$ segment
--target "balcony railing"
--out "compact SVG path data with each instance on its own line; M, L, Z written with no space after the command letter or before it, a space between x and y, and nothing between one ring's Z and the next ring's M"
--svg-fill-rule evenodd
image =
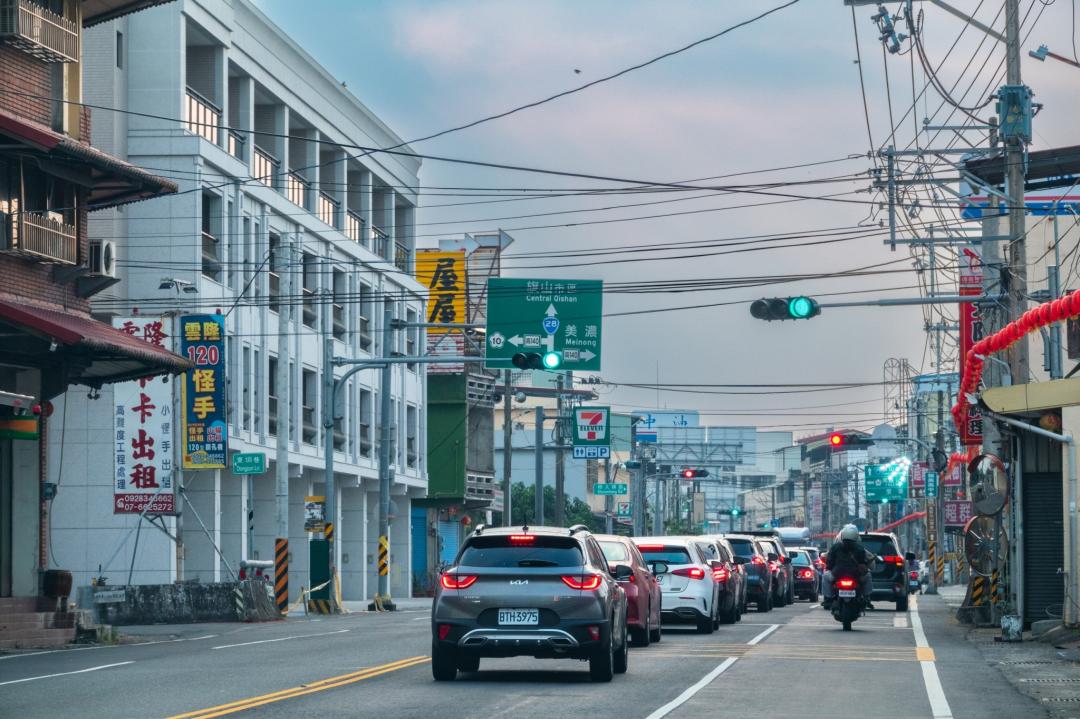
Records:
M221 110L210 101L189 87L186 92L186 129L190 132L203 138L214 144L218 144L219 130L221 123Z
M318 198L317 214L320 220L332 227L336 227L336 216L339 203L336 199L320 191Z
M306 209L307 207L307 191L310 184L308 180L298 173L294 171L290 171L286 178L286 197L295 204Z
M306 287L302 289L303 302L302 305L302 320L304 325L313 328L316 326L317 315L314 303L314 291Z
M245 145L246 140L243 134L235 130L230 129L228 132L227 143L227 149L229 154L239 159L244 159Z
M363 243L365 238L363 234L364 222L363 218L359 215L348 209L345 215L345 225L344 232L347 238L358 243Z
M274 156L256 145L254 149L253 170L254 178L266 186L273 188L278 170L279 162Z
M29 0L0 0L0 36L9 44L45 62L78 62L80 56L79 43L80 36L78 24Z
M371 235L372 243L371 248L373 252L381 257L386 257L389 235L377 226L372 225L371 230Z
M409 273L410 269L410 254L408 246L399 242L395 243L395 251L394 262L396 267L404 273Z
M344 340L346 332L346 321L344 305L335 302L332 306L332 334L335 339Z
M6 241L3 245L3 251L28 255L51 262L74 265L78 263L77 227L41 214L24 212L13 217L11 229L5 228Z

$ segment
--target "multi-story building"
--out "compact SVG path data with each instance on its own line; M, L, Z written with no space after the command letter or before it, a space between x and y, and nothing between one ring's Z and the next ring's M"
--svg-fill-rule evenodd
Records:
M241 558L274 559L277 405L284 403L288 418L288 509L291 597L309 583L305 498L325 493L321 382L324 338L331 338L335 357L366 358L389 353L420 354L425 290L411 277L419 165L400 137L248 0L180 0L96 27L86 38L87 101L118 110L104 115L93 134L104 148L173 177L181 191L172 197L99 217L92 230L114 244L121 284L98 296L94 310L103 315L219 313L225 316L228 450L267 454L267 473L248 480L225 470L184 470L182 521L167 526L184 532L182 553L164 533L146 530L136 556L129 540L133 519L115 514L99 496L109 484L110 465L71 467L70 447L93 444L95 427L109 423L108 401L95 403L73 396L68 412L65 482L85 483L88 500L64 505L67 516L55 527L58 562L78 568L81 583L97 573L131 575L135 582L167 582L178 578L227 579ZM378 460L380 392L392 394L391 594L409 595L410 502L427 490L424 366L394 366L390 387L381 387L378 371L359 371L344 387L333 425L337 510L333 548L345 600L371 597L376 590ZM414 326L392 330L382 320L387 305L394 319ZM366 153L369 147L394 147L407 154ZM288 381L279 387L278 365L286 361Z
M177 191L174 183L91 147L90 111L83 104L85 28L155 3L148 1L11 0L0 4L0 332L0 542L0 597L36 597L51 581L46 570L65 567L49 563L54 494L67 492L69 485L58 485L43 452L47 437L64 434L64 418L53 407L72 384L94 391L118 381L183 371L189 363L169 352L137 340L91 317L91 298L115 283L113 259L88 230L88 213ZM29 599L11 611L30 611L37 600Z

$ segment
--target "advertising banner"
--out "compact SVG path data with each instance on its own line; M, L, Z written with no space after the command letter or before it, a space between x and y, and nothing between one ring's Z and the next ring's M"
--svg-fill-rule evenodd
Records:
M167 378L155 377L113 384L114 487L113 514L137 514L145 511L154 514L170 514L175 512L173 432L173 382ZM134 317L114 319L115 326L123 332L161 348L170 349L170 336L161 317Z
M573 458L610 458L610 407L580 407L574 409Z
M182 376L182 464L184 469L220 469L229 467L225 391L226 386L225 365L224 316L216 314L184 316L180 318L181 338L181 354L194 363L195 367Z
M440 324L465 323L467 319L466 314L466 267L464 251L452 251L425 250L416 252L416 280L428 289L426 322ZM427 331L428 337L443 335L449 332L460 333L460 331L448 328L428 327Z
M974 512L972 502L967 500L944 500L943 504L944 526L964 526L974 516Z
M959 307L959 324L960 328L959 349L959 358L964 358L973 345L982 339L984 335L983 322L979 306L973 302L960 302ZM965 247L960 258L960 271L959 294L963 296L977 296L982 294L983 270L981 257L977 251L970 247ZM982 445L982 412L976 404L969 408L965 426L956 428L963 445Z

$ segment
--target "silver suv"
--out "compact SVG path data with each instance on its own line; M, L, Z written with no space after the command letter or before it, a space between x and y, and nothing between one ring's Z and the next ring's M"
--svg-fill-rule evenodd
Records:
M626 566L609 567L599 544L582 524L567 529L550 527L488 528L480 525L464 542L453 565L441 575L432 609L432 670L435 681L453 681L458 671L477 672L481 657L533 656L539 658L572 658L589 661L592 680L611 681L613 674L627 671L628 653L625 592L617 583L632 571Z

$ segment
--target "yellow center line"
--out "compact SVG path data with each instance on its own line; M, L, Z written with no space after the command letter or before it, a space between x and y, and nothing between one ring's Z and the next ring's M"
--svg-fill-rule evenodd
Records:
M274 692L170 717L167 719L212 719L268 704L350 684L399 670L427 663L431 659L426 656L417 656L329 678Z
M919 661L935 661L935 654L932 648L928 647L916 647L916 656Z

